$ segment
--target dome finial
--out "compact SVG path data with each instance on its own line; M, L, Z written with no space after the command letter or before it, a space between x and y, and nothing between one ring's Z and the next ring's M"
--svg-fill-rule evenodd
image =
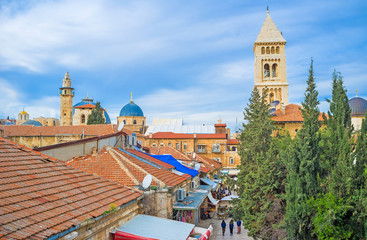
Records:
M269 7L267 5L267 13L269 13Z
M356 92L356 98L358 96L357 93L357 89Z
M129 101L133 102L133 94L131 90L131 100Z

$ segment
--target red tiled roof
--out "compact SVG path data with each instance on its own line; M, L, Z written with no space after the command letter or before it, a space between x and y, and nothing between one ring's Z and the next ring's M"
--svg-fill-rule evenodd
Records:
M151 174L153 177L152 185L157 186L158 184L162 186L162 184L171 187L173 187L187 180L185 178L162 168L158 168L142 161L116 148L104 148L95 156L78 157L66 162L68 164L81 169L112 180L126 186L136 186L140 185L147 174Z
M223 165L219 162L212 159L201 156L198 154L196 154L196 159L201 162L204 163L205 167L207 167L211 171L216 169L220 169L222 166Z
M215 127L226 127L228 125L224 124L214 124Z
M75 108L86 108L91 109L95 108L95 105L91 104L84 104L86 105L82 105L74 107Z
M158 132L153 134L152 133L152 138L155 139L189 139L194 138L194 134L187 134L168 132ZM226 134L224 133L218 134L220 133L216 134L196 134L196 138L201 139L226 139ZM149 138L149 136L146 136L146 138Z
M125 150L132 154L136 155L138 157L143 158L149 161L150 162L152 162L161 166L168 169L171 169L176 168L170 164L167 163L155 158L148 155L142 152L135 150Z
M301 110L302 106L300 105L294 104L290 104L285 106L285 113L283 114L281 109L276 110L274 114L276 115L273 117L272 118L273 121L278 122L303 122L303 118ZM319 117L319 121L323 121L322 113L320 113Z
M176 159L186 161L192 161L193 159L188 156L184 153L172 147L168 146L158 146L154 147L149 147L150 149L150 153L156 155L171 155Z
M105 179L101 178L66 165L62 162L1 138L0 139L0 239L44 239L68 229L88 219L102 215L104 211L109 210L112 203L120 206L134 200L143 194Z
M239 144L239 140L237 139L228 139L227 142L227 144L232 145L238 145Z
M98 125L89 125L67 126L41 126L39 127L27 125L8 126L4 126L5 133L4 135L5 137L12 136L51 136L67 134L83 134L83 130L85 136L98 136L110 134L118 132L116 125L110 124L102 124Z

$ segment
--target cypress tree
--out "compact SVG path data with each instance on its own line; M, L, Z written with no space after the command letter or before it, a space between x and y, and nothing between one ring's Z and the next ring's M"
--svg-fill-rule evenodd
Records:
M275 141L272 137L273 130L275 129L269 113L269 105L267 102L267 89L261 97L257 88L254 88L248 105L245 109L244 116L245 122L243 125L243 131L239 138L240 142L239 153L241 157L241 162L239 178L238 180L240 200L236 202L233 209L237 216L243 220L245 228L249 229L249 235L256 238L269 239L276 235L278 236L282 234L281 230L275 229L275 225L281 221L284 214L284 201L278 196L284 193L284 183L285 173L280 173L285 170L284 164L279 163L279 151L280 141Z
M356 144L354 164L355 172L356 186L357 190L364 186L364 182L365 183L367 179L366 180L367 175L365 174L364 173L367 166L367 113L366 111L365 116L365 117L362 122L361 130L358 134L358 138Z
M318 195L319 191L318 178L320 170L319 162L320 154L320 150L319 145L320 137L318 132L320 128L318 101L318 95L314 78L313 67L313 59L311 62L304 101L302 103L303 126L296 136L295 143L290 152L289 157L286 193L287 206L286 209L286 218L288 237L298 239L312 239L312 210L307 203L307 200Z
M95 107L92 111L91 115L88 118L87 125L102 124L106 123L105 122L105 119L103 117L103 110L100 106L100 102L97 102Z

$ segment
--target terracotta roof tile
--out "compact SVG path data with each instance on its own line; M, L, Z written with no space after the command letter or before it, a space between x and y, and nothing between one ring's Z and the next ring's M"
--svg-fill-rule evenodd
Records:
M173 169L175 167L167 163L155 158L148 155L142 152L135 150L127 150L128 152L137 156L145 159L149 161L157 164L165 168L169 169Z
M101 178L70 167L59 161L0 138L0 239L17 239L21 238L36 239L46 238L52 235L65 230L89 218L98 216L110 208L110 203L121 205L139 197L141 193L122 186L106 179Z
M52 136L66 134L83 134L83 130L85 136L98 136L110 134L118 132L116 125L110 124L102 124L98 125L90 125L68 126L41 126L39 127L27 125L4 126L4 132L5 130L4 137L15 136Z
M67 162L67 164L85 171L90 172L117 182L126 186L135 186L140 185L147 174L151 174L153 177L152 185L157 186L160 182L169 187L174 187L183 182L186 181L186 178L178 175L167 170L162 167L157 167L163 163L156 158L153 164L146 163L152 160L145 162L130 154L139 155L135 152L141 153L133 150L127 153L116 148L104 148L95 156L89 156L73 158L73 159ZM142 154L146 156L137 156L147 160L149 156ZM171 168L174 166L167 164L165 164ZM159 164L156 163L159 161Z
M174 132L159 132L152 134L152 138L155 139L178 139L176 138L183 139L190 139L194 138L194 134L172 133ZM225 133L221 134L196 134L196 138L199 139L226 139L226 135ZM145 137L149 139L149 135Z
M238 145L239 144L239 140L237 139L228 139L227 142L228 145Z
M95 108L95 105L91 104L84 104L86 105L82 105L74 107L75 108L86 108L91 109Z
M300 105L294 104L290 104L285 106L285 113L283 114L281 109L276 110L274 114L276 115L273 117L272 118L273 121L278 122L303 122L303 118L301 110L302 106ZM323 116L322 118L323 113L320 113L319 117L319 121L323 121Z

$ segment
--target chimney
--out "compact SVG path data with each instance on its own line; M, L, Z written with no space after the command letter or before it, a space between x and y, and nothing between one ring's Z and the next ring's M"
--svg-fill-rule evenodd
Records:
M196 135L196 133L193 134L194 138L198 137Z
M151 140L152 136L152 132L149 132L149 137Z

